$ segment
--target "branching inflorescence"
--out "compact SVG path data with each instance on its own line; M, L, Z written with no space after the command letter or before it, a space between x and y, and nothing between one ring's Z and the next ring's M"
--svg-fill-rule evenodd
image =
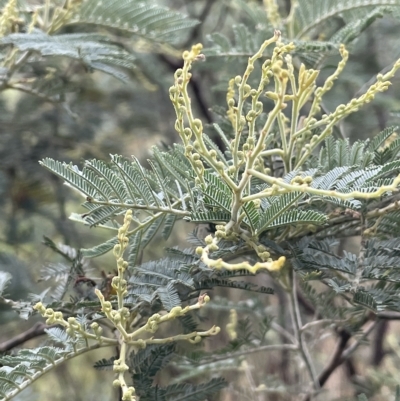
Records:
M344 46L340 46L340 54L342 58L333 74L327 78L322 86L317 87L318 70L307 69L303 63L296 72L290 54L295 48L293 43L285 44L281 39L281 33L275 29L274 37L264 42L257 53L249 58L245 73L230 80L227 98L228 109L227 115L233 127L234 137L228 144L233 159L228 161L205 141L202 122L193 116L188 90L193 63L203 59L201 44L193 46L191 51L183 52L184 66L175 72L175 83L170 89L170 95L177 117L175 127L183 142L186 156L192 165L196 185L204 190L208 184L205 178L205 170L210 169L216 177L224 183L231 193L230 222L218 224L216 234L206 237L206 247L198 247L196 251L207 266L219 269L246 269L254 273L259 269L278 270L286 263L283 256L273 262L267 249L258 242L260 231L249 216L252 210L259 209L262 201L286 194L335 198L339 200L366 199L378 198L389 192L395 191L400 183L400 174L387 185L381 185L374 190L341 190L313 187L313 177L301 175L301 169L318 147L331 135L336 124L374 99L377 94L387 90L391 79L400 67L399 59L385 75L378 74L376 81L363 95L337 107L332 113L320 115L322 98L333 86L346 64L348 53ZM226 263L222 259L214 260L209 257L210 252L217 251L220 239L242 240L255 250L260 260L254 265L244 262L233 264ZM284 174L299 172L289 181L273 176L265 161L272 156L279 157L283 162ZM264 51L275 43L272 55L263 61L261 67L261 77L257 87L251 87L249 79ZM256 178L267 184L261 189L255 190L253 183ZM265 114L263 97L273 102L273 106ZM251 224L243 224L247 216ZM273 90L266 90L272 85ZM322 224L327 222L321 218ZM271 147L274 142L277 146Z
M113 384L121 391L123 400L136 400L139 396L126 379L127 372L133 373L128 358L130 351L139 352L147 347L182 341L196 343L219 332L219 327L214 326L205 331L187 330L183 333L163 338L152 337L163 323L185 316L191 311L202 308L209 300L208 294L198 295L207 283L193 279L190 272L170 264L170 259L147 268L137 267L137 255L149 242L165 219L168 233L179 218L215 224L215 231L204 238L193 254L180 254L189 258L192 264L215 276L208 279L218 281L226 272L234 278L236 273L209 270L242 270L255 274L262 270L275 271L278 282L287 293L294 335L286 334L292 344L282 344L283 349L299 351L316 391L321 386L305 339L298 299L296 274L320 276L327 269L335 270L331 279L323 282L338 292L349 292L343 298L351 305L366 305L376 312L381 306L380 293L369 294L361 284L367 280L378 279L381 265L368 266L368 238L375 235L389 214L399 212L398 200L386 205L386 196L398 191L400 163L395 150L380 153L379 148L395 130L384 131L373 144L353 144L354 155L331 164L322 160L329 150L350 145L345 141L329 141L336 124L368 103L379 93L388 89L391 79L400 67L399 59L387 73L378 75L376 81L361 96L337 107L331 114L322 114L322 101L346 65L348 53L343 45L339 48L341 59L335 71L318 87L318 71L297 63L290 53L295 50L295 44L282 42L280 31L275 30L273 37L265 41L256 53L249 58L244 74L229 80L227 96L227 118L234 136L214 125L228 149L224 155L205 133L202 121L193 115L189 90L193 63L205 60L200 43L183 53L184 65L175 72L175 82L169 93L177 116L175 127L184 144L164 153L155 148L150 170L144 168L135 157L131 163L118 156L112 156L111 165L94 160L86 162L82 172L75 166L46 159L40 162L84 195L87 212L79 220L117 232L117 236L85 256L97 256L112 249L117 263L117 274L111 280L111 291L94 290L101 306L92 321L64 314L38 302L35 307L50 325L62 326L68 339L64 359L96 347L117 346L120 352L112 363L116 377ZM310 254L319 252L318 245L307 242L315 232L316 239L341 234L350 226L358 228L362 236L361 256L345 259L330 255L310 258ZM168 297L177 296L169 305L160 300L164 310L149 317L145 324L137 316L136 303L148 296L146 302L152 303L164 290ZM235 263L229 261L226 243L234 243L231 259L251 254L256 261L239 260ZM126 253L130 237L129 261L134 277L128 290ZM237 319L232 312L228 333L234 339ZM278 159L283 166L281 174L274 174L272 160ZM192 297L181 296L173 285L179 282ZM366 150L370 163L361 163L357 153ZM295 240L306 237L304 246L308 253L303 253ZM164 267L167 274L161 279L152 273ZM197 297L197 303L183 307L176 305ZM374 199L384 201L370 209L367 202ZM323 145L324 149L316 160L316 150ZM319 166L309 167L313 156ZM148 293L135 292L135 284ZM271 22L276 23L278 16L271 13ZM125 215L123 223L118 229L120 215ZM263 54L274 45L266 59ZM279 245L288 240L285 250ZM108 334L111 326L115 335ZM343 322L335 318L327 321ZM256 68L260 67L257 81Z
M205 294L199 296L197 303L185 307L177 306L164 314L154 313L141 328L133 329L131 327L135 316L125 304L125 298L127 294L127 281L125 277L128 264L123 257L124 253L128 246L129 240L127 235L132 217L132 212L130 209L125 216L124 223L118 231L118 243L114 247L114 255L116 259L118 273L112 280L111 284L117 298L116 305L106 299L99 289L94 290L101 304L101 310L105 317L113 326L118 334L116 338L111 338L103 335L103 329L100 322L91 322L90 329L86 328L73 317L65 319L62 312L47 308L40 302L33 308L40 312L43 317L47 318L46 325L59 325L65 328L66 332L71 339L82 339L85 343L85 348L89 348L89 341L94 341L101 345L120 345L119 358L115 360L113 369L117 376L113 383L117 387L121 387L123 401L135 401L135 389L126 382L125 375L129 369L127 362L127 357L132 348L142 349L151 344L165 344L177 341L187 341L191 343L198 343L205 337L219 334L220 328L215 325L206 331L183 334L179 334L169 337L157 339L152 337L146 339L146 334L155 334L158 330L160 325L164 323L186 315L190 311L202 308L211 299ZM74 352L80 351L74 346Z

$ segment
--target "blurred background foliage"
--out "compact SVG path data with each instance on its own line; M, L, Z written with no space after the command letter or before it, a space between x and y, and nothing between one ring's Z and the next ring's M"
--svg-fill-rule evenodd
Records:
M107 160L109 154L134 155L144 162L152 145L168 146L179 140L174 128L174 112L167 93L175 70L181 66L181 52L195 43L203 42L207 59L195 70L191 88L192 100L198 117L210 126L216 120L223 126L228 80L243 71L243 67L259 42L270 36L275 25L269 0L147 0L141 3L160 5L187 16L187 21L182 27L163 36L139 35L118 27L74 23L63 26L57 34L94 33L105 35L134 60L111 74L105 68L101 71L79 59L38 55L17 74L19 82L0 88L0 270L12 272L13 280L9 292L11 298L19 299L43 289L40 279L42 266L59 261L58 256L43 244L43 236L78 249L96 244L107 238L103 233L71 222L67 218L71 212L79 210L80 197L63 186L61 181L39 166L38 160L48 156L58 160L79 164L85 159L97 158ZM366 83L388 67L400 56L400 12L396 7L379 9L373 6L352 17L342 13L324 21L298 38L291 32L283 32L283 38L296 39L302 47L305 42L314 41L315 49L299 52L299 59L322 69L321 79L331 73L339 57L334 47L334 35L350 21L365 21L357 37L346 38L351 55L345 71L324 102L326 112L364 92ZM361 390L375 400L386 400L392 397L394 386L400 383L400 348L398 323L382 324L370 348L362 350L332 377L328 385L330 399L351 399ZM102 400L117 399L109 387L109 380L101 380L102 371L80 374L83 363L89 366L97 359L110 356L99 353L60 367L46 383L59 384L50 388L40 382L17 399L24 400ZM278 370L291 368L274 361L274 354L256 354L245 358L240 366L235 365L226 373L229 379L238 379L215 399L227 401L239 400L287 400L275 377L287 374ZM354 140L372 137L386 126L397 123L400 117L399 77L395 77L391 90L379 96L375 102L346 120L335 134ZM274 311L274 316L280 316L279 296L256 295L225 289L213 294L213 315L222 327L228 322L228 312L234 305L238 311L245 335L249 325L258 323L265 310ZM0 343L31 327L32 323L22 320L8 308L2 307L0 317ZM38 9L45 7L45 1L25 0L14 5L28 18ZM141 258L147 260L161 257L166 244L159 237ZM112 260L106 257L90 261L96 279L102 270L111 271L114 267ZM184 245L186 233L193 229L182 222L182 230L177 230L169 240L169 245ZM279 0L279 10L284 17L290 10L290 0ZM268 376L272 390L255 387ZM0 7L4 17L8 1L1 0ZM217 341L225 344L228 340L225 332ZM14 21L12 33L18 32L18 21ZM1 62L6 63L6 53L2 53ZM45 77L32 83L30 78ZM329 339L322 346L334 345ZM0 77L7 72L0 67ZM139 3L132 0L120 3Z

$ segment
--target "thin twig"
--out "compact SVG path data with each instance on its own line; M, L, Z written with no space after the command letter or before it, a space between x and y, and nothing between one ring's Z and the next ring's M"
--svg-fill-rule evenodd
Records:
M377 321L372 322L362 335L350 346L346 350L346 345L351 338L351 334L347 331L344 330L340 332L340 338L335 350L330 361L320 374L319 373L318 379L320 387L324 385L333 372L335 371L337 367L344 363L356 350L375 328L379 320L375 320ZM310 401L314 393L308 393L302 401Z
M351 337L351 334L347 331L344 330L340 332L340 338L338 343L333 353L330 361L318 376L319 385L322 387L334 371L343 361L341 358L347 344ZM302 401L310 401L313 394L309 392Z
M400 312L388 311L384 312L381 312L377 314L377 317L382 320L400 320Z
M295 274L293 269L292 276L292 287L289 296L290 300L289 305L289 309L293 326L293 329L298 342L298 346L308 371L313 383L315 390L318 390L320 386L318 379L307 345L304 340L303 334L301 330L302 325L300 311L298 301L296 285Z
M68 114L75 120L76 120L80 117L79 116L71 110L68 104L64 101L56 98L50 97L32 88L22 85L15 83L11 83L6 85L7 90L8 89L12 89L20 91L34 96L46 102L48 102L55 105L61 105Z
M304 332L305 331L317 325L332 324L338 324L344 322L343 320L327 319L322 319L320 320L312 321L308 323L307 323L301 327L300 331Z
M249 364L245 361L244 361L242 365L244 369L246 377L249 383L251 392L252 391L253 395L254 399L257 393L256 387L251 371ZM262 395L260 394L258 394L257 399L260 401L262 401Z
M45 334L45 329L51 327L41 322L37 322L34 326L22 333L9 340L6 341L0 344L0 352L5 352L10 350L22 344L27 341L37 337L41 335Z
M356 292L360 284L361 278L365 268L365 258L367 243L367 239L365 234L367 225L367 219L364 214L361 214L361 238L359 254L357 260L357 269L353 280L351 286L352 286L351 290Z
M8 85L8 83L12 76L14 72L16 72L18 69L20 67L26 62L29 57L31 53L30 51L25 51L15 63L10 66L4 79L0 81L0 91L4 90Z
M280 325L273 321L271 324L271 328L284 337L291 342L291 343L296 344L298 343L296 338L286 330Z
M268 351L280 351L284 350L293 351L298 351L298 346L294 344L277 344L275 345L267 345L244 350L232 353L225 354L220 356L213 357L209 359L205 359L201 364L207 364L216 362L232 358L236 358L241 356L245 356L249 355L253 353L258 353Z
M342 357L342 362L350 357L352 353L353 353L369 335L374 329L376 327L379 320L375 320L377 321L372 322L365 332L361 335L359 339L356 341L343 352Z

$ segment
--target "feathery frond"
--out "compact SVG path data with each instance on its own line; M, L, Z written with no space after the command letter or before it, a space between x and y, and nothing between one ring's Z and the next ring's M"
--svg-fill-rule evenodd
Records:
M176 43L185 30L198 24L199 22L184 15L176 11L173 11L152 2L146 1L120 0L109 0L105 1L97 0L85 0L70 20L68 24L91 24L107 28L122 30L141 37L149 41L158 42Z
M298 5L295 10L296 30L296 37L301 38L311 33L317 27L335 17L341 17L346 19L347 25L351 22L350 17L354 17L353 11L357 10L357 18L361 18L370 13L377 6L379 6L379 13L387 13L391 10L383 7L400 7L400 2L397 0L367 0L361 2L357 0L344 1L328 0L322 2L317 0L299 0ZM370 18L375 18L379 15L375 16L370 14ZM359 27L354 28L359 30ZM349 36L348 31L346 36Z
M10 274L6 272L0 271L0 296L2 295L11 281L12 277L11 274Z
M81 61L87 68L102 71L119 79L125 82L128 81L128 77L121 68L132 70L135 66L134 62L135 57L119 46L111 41L107 36L96 34L81 33L56 35L50 36L39 30L29 33L16 33L6 36L1 39L0 44L5 45L12 45L20 51L29 51L37 53L41 56L46 57L65 57Z

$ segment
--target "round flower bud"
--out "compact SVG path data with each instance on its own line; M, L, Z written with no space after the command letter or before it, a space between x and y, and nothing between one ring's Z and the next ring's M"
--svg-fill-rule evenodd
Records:
M197 255L202 255L203 251L203 248L199 246L200 247L197 247L195 252L196 252Z

